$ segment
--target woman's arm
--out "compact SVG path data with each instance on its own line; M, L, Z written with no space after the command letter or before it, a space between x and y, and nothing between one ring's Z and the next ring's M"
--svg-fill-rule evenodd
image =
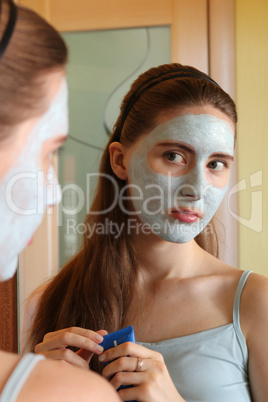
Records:
M268 321L268 279L263 276L255 274L251 274L247 283L241 299L241 326L246 339L249 355L249 362L248 366L249 372L249 379L253 401L256 402L266 402L268 398Z

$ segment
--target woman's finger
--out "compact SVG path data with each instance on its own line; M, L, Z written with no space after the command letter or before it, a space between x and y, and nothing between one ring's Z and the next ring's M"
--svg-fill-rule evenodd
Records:
M137 390L133 387L128 387L130 388L125 388L121 390L118 391L118 394L121 400L124 401L131 401L136 400Z
M110 382L114 387L117 390L120 386L125 385L134 385L136 386L141 384L145 382L144 376L144 372L141 376L141 373L137 372L118 372L111 380Z
M163 361L163 356L159 353L132 342L127 342L122 344L111 349L107 350L102 354L98 357L101 362L109 362L119 358L119 357L126 356L136 357L137 358L152 359L160 361Z
M105 330L101 329L101 330L96 331L96 333L102 336L104 336L108 334L109 333Z
M117 359L105 366L102 372L102 375L109 380L117 373L120 372L135 372L137 369L140 359L135 357L122 357ZM148 369L151 362L149 359L142 359L142 366L139 370L140 372L145 371Z
M35 350L36 353L42 353L47 351L51 351L55 349L60 349L65 348L68 346L76 347L80 349L85 349L91 352L99 354L103 352L103 347L98 344L102 342L103 338L102 336L96 333L92 334L92 330L91 332L87 337L79 335L73 332L69 332L65 331L67 332L55 333L54 337L44 338L44 340L41 344L36 345ZM89 336L93 336L92 340Z
M88 370L89 368L88 363L81 357L76 354L76 353L69 349L63 348L64 349L59 349L43 353L44 356L49 359L58 360L62 360L72 365Z
M76 353L77 355L81 357L89 364L92 357L93 357L94 353L89 351L85 349L79 349ZM95 332L98 333L98 334L104 336L108 334L109 333L105 330L100 330Z
M65 328L60 330L48 333L44 336L43 341L49 340L54 337L59 335L60 336L67 332L67 333L71 333L79 335L96 341L97 342L102 342L102 337L107 334L107 331L103 330L95 331L97 332L93 331L83 328L79 327L68 327L70 328Z

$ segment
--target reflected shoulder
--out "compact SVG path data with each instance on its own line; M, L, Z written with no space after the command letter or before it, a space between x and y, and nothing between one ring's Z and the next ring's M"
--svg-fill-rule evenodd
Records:
M108 381L107 381L99 375L93 372L74 367L63 361L44 360L38 363L25 384L19 395L17 402L44 402L49 400L51 402L62 400L66 402L79 400L80 402L89 401L100 402L106 400L110 402L119 402L119 397Z

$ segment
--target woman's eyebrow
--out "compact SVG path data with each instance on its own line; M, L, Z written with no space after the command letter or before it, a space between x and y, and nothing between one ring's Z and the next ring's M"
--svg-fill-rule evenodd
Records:
M178 149L182 149L190 153L195 154L195 150L189 145L184 143L172 141L166 141L156 144L157 148L158 146L165 147L171 147L169 146L180 148ZM232 162L234 159L233 155L220 152L216 152L218 153L213 153L210 157L222 158L231 160Z
M231 160L232 161L234 160L234 156L230 155L231 154L221 153L213 153L210 157L222 158Z
M155 145L158 147L159 146L170 147L170 146L179 148L189 152L193 154L195 154L195 152L194 148L187 144L181 142L177 142L165 141L166 142L161 142Z

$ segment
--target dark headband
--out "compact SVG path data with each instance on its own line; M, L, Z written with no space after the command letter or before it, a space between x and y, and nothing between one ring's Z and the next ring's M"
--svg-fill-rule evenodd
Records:
M193 71L184 69L176 69L163 72L155 76L151 77L140 85L133 93L130 98L124 110L120 126L119 137L120 139L121 132L123 128L126 119L131 109L138 99L148 90L154 86L164 81L169 80L175 78L189 78L187 77L201 79L212 83L220 88L218 84L206 74L198 71L192 70ZM164 77L163 76L168 74L172 74L171 75Z
M9 43L13 33L17 17L17 8L15 4L11 1L7 1L10 7L10 13L8 22L5 30L0 43L0 59L1 59ZM2 1L0 0L0 15L1 13L1 9Z

